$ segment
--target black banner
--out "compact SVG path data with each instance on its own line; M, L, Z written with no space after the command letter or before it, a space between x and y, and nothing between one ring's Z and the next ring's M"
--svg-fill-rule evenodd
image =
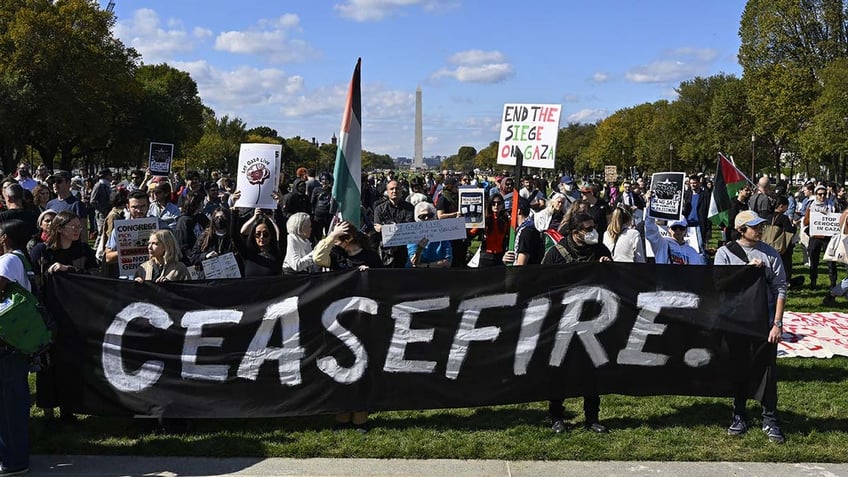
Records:
M76 412L99 415L141 414L172 417L250 417L308 415L349 410L377 410L465 407L536 401L587 394L731 396L734 382L745 382L750 397L756 398L774 350L765 343L768 325L765 284L762 271L751 267L678 266L616 263L459 270L371 270L273 278L153 284L56 273L47 288L47 303L61 325L54 357L66 404Z

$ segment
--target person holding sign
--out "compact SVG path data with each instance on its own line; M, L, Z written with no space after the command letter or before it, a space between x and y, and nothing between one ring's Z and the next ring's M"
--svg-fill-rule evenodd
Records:
M164 229L155 231L150 235L148 243L148 250L150 258L139 266L134 275L134 280L139 283L146 281L152 281L159 283L166 281L177 281L188 280L190 276L188 269L179 259L179 251L174 237L170 230Z
M508 246L510 223L504 207L504 198L499 194L495 194L489 198L488 203L490 209L485 222L485 228L473 228L468 233L473 237L481 236L480 254L478 268L482 268L503 265L502 259Z
M811 203L807 206L803 221L803 225L810 236L809 240L808 249L810 265L810 290L817 290L818 267L820 262L822 252L829 242L830 236L822 235L810 230L811 220L811 212L816 212L824 214L828 214L836 212L834 202L827 197L827 189L824 185L819 185L814 189L815 197ZM831 289L836 286L837 270L835 262L827 261L828 274Z
M263 214L262 209L256 208L254 214L241 228L246 231L246 239L236 228L236 220L232 222L231 236L236 249L243 263L244 277L273 276L282 274L283 260L279 240L278 228L271 218Z
M453 255L450 241L431 242L425 237L416 243L407 245L407 249L409 260L406 268L447 268L451 267ZM421 202L415 206L414 212L415 220L417 222L432 220L436 217L436 210L434 206L427 202Z
M459 206L458 190L456 189L457 179L452 176L444 179L443 188L435 205L438 220L462 216ZM450 242L452 250L452 268L464 268L467 262L466 257L468 247L468 243L466 239L457 239ZM415 213L416 219L419 214Z

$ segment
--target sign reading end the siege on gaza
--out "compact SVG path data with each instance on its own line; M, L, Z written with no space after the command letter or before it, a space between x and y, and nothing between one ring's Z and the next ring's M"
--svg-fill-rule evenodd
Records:
M523 153L523 166L555 169L554 165L556 145L558 135L561 106L557 104L505 104L503 110L497 158L498 164L515 166L516 149Z

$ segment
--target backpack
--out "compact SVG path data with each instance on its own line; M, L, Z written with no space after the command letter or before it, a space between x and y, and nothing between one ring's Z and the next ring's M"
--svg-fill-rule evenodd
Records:
M35 294L13 281L9 281L5 288L0 306L0 337L7 345L24 354L35 355L42 353L49 347L53 340L52 322L46 309L39 301ZM21 261L33 288L35 286L32 268L25 256L17 251L13 252Z

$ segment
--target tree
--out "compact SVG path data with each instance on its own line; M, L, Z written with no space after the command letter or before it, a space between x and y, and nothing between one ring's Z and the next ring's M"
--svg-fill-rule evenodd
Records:
M581 153L588 148L595 137L597 128L597 124L586 124L570 123L564 128L559 129L558 134L555 165L555 170L560 172L573 174L577 169L579 163L581 169L585 169L586 160L581 158Z
M475 168L479 168L482 170L494 170L497 166L498 141L492 141L487 147L480 150L474 158L474 164Z
M198 142L187 150L186 169L203 169L207 170L218 168L231 173L236 170L241 143L247 142L247 134L245 123L239 118L230 119L226 114L219 121L212 110L207 108L204 113L205 119L203 133Z
M57 152L61 153L61 167L70 169L76 157L91 157L107 148L114 130L123 126L127 117L126 100L134 95L133 77L138 56L134 50L127 48L110 34L115 21L113 13L98 9L97 3L86 0L62 0L54 2L43 0L10 0L0 3L0 77L4 86L13 85L26 93L9 98L16 103L10 108L22 114L14 119L25 118L23 138L17 130L13 141L17 149L23 142L33 145L50 168ZM13 118L0 118L0 129L4 129ZM3 160L6 167L12 159L5 154ZM0 153L10 148L0 146Z
M844 183L846 173L844 160L848 151L848 84L848 59L842 58L833 61L819 72L822 82L821 95L817 98L812 107L813 113L810 122L804 126L799 136L800 148L804 155L821 159L813 162L815 166L822 165L834 173L840 170L840 179ZM818 172L818 166L813 170ZM814 171L808 170L808 174Z
M739 57L748 94L748 104L755 120L754 131L758 137L758 144L764 145L779 168L779 157L783 151L796 149L799 132L808 125L813 113L813 104L820 93L821 70L834 60L848 55L848 40L846 34L845 8L841 0L749 0L743 13L740 28L741 43Z

